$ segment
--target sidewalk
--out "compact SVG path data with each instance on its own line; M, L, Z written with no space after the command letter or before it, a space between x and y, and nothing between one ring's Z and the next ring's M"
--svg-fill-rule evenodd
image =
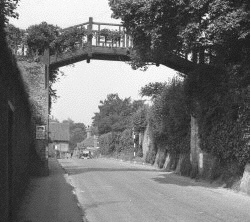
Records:
M66 180L67 176L62 168L56 159L49 159L49 167L50 175L46 177L32 178L26 193L18 214L18 219L14 222L80 222L85 221L82 219L84 214L77 204L77 200L73 192L73 188Z

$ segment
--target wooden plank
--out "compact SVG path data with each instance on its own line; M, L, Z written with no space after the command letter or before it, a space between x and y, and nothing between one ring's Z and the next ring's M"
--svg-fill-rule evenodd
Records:
M82 23L77 25L72 26L62 29L62 31L64 31L74 28L81 26L87 25L90 23L88 22L84 22L86 23Z
M88 42L88 56L91 57L92 55L92 34L93 22L93 18L91 17L89 18L88 33L88 38L87 36L88 40L87 40Z
M101 25L112 26L123 26L121 24L107 23L93 22L93 24L97 25Z

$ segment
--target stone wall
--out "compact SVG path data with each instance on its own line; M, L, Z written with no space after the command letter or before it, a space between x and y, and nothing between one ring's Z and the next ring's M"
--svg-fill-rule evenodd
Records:
M48 114L49 110L48 105L48 90L46 84L46 66L42 63L23 61L18 61L18 66L22 74L22 76L29 94L29 99L33 107L33 118L36 125L45 125L48 129ZM43 140L36 140L35 146L37 154L38 154L42 161L45 161L45 174L47 174L46 170L47 160L46 148L47 146L47 137Z
M5 42L1 41L0 60L0 139L1 143L0 150L0 182L1 186L0 193L0 197L1 201L0 208L1 221L6 222L11 221L28 183L31 175L48 175L48 164L46 159L45 150L46 145L45 141L36 141L42 144L36 145L35 134L36 124L46 124L48 113L48 97L44 86L45 82L45 66L41 64L35 63L21 62L17 65L16 58L12 55ZM37 114L42 117L37 118ZM38 103L38 106L33 105ZM34 108L39 107L39 109Z
M148 124L146 129L144 133L143 134L143 138L141 139L142 141L142 146L143 158L145 161L149 152L150 152L154 149L154 145L153 136L151 130L150 125Z
M178 174L185 176L189 176L193 178L198 177L211 181L216 181L220 183L225 184L226 187L234 189L245 193L250 194L250 164L246 165L245 169L241 177L242 172L238 163L222 164L216 157L201 150L200 147L199 132L198 123L195 117L191 116L191 132L190 149L190 153L186 154L175 154L167 153L166 148L154 143L154 139L151 131L151 127L148 125L143 135L142 141L143 156L145 161L149 163L154 164L156 167L164 169L168 171L173 171Z
M243 177L241 178L240 185L240 191L246 193L250 195L250 164L247 164L245 167L244 174L243 172Z
M199 143L199 131L197 119L195 117L191 116L191 132L190 149L190 160L192 165L192 169L191 176L194 177L198 175L199 169L199 163L200 155L201 151Z
M33 133L34 125L32 121L32 111L29 102L29 96L25 90L25 86L22 80L22 77L18 69L15 59L11 54L9 50L5 44L2 43L0 53L0 130L0 139L1 143L0 150L0 185L1 183L0 196L1 200L0 209L1 221L5 222L10 221L16 208L29 181L30 157L30 152L34 147Z

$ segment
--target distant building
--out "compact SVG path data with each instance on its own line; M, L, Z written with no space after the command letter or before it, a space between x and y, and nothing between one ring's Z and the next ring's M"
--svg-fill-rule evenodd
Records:
M70 139L69 124L67 123L60 123L51 121L49 125L49 132L50 142L49 151L49 155L52 156L56 155L58 159L59 158L63 158L67 156L69 152L69 143Z
M74 150L75 155L78 155L85 150L86 150L90 151L93 156L94 152L98 150L99 148L98 140L98 136L94 135L92 135L92 131L90 127L89 127L86 129L87 133L87 138L81 142L77 144L77 146Z

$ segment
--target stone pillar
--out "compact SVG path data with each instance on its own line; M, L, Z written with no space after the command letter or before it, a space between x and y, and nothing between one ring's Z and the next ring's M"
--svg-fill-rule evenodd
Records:
M247 164L245 167L245 168L242 179L241 180L240 189L241 191L250 195L250 164Z
M47 136L48 134L48 122L49 116L48 118L49 110L49 87L48 83L49 73L49 68L45 64L36 62L18 61L18 66L22 74L24 81L28 88L29 93L30 101L35 108L33 111L33 118L35 122L35 125L42 125L46 126L47 130ZM38 140L36 139L35 143L35 147L34 147L39 158L37 165L40 165L39 174L44 175L48 175L48 160L46 151L46 147L48 150L48 138L46 135L46 138ZM34 127L34 131L36 130Z
M147 152L149 151L152 141L150 135L150 128L149 124L148 124L146 129L145 129L143 137L142 146L143 158L146 159Z
M92 131L91 127L87 126L89 127L86 129L87 134L87 138L90 138L91 136Z
M190 147L191 151L190 155L190 159L192 166L191 178L192 176L193 178L197 176L199 169L199 159L201 151L199 142L200 143L198 131L198 123L196 117L191 116L191 136Z

